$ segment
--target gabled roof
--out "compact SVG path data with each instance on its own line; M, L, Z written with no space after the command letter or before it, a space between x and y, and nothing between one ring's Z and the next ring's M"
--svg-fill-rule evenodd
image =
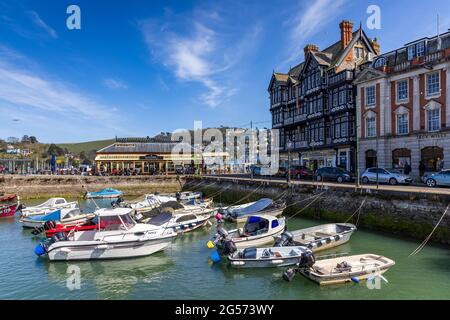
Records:
M115 143L99 150L97 153L144 153L142 154L149 153L171 153L173 148L178 144L178 142L162 143L141 143Z
M371 68L373 67L368 67L362 71L358 74L354 81L355 84L358 84L369 81L385 77L386 73L376 69Z

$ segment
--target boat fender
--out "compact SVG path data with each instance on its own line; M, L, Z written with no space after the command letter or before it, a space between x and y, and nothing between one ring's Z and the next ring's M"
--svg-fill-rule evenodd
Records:
M210 249L214 248L215 246L213 242L212 241L208 241L207 243L207 247Z
M295 276L296 272L297 271L293 268L288 268L283 274L283 278L284 280L289 282L292 281Z
M45 254L46 252L45 248L44 247L40 242L35 248L34 251L37 256L41 256Z
M218 252L216 251L215 251L211 254L210 258L213 263L217 263L220 262L221 258Z
M327 238L326 241L327 245L328 244L332 242L332 238Z
M361 283L360 282L360 280L356 277L352 276L351 278L352 282L356 283L357 284Z

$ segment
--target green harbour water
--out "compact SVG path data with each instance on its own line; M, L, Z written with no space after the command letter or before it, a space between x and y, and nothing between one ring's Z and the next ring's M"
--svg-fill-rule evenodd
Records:
M22 228L17 217L0 220L0 299L222 299L227 300L252 299L450 299L450 250L445 247L428 245L415 257L407 257L422 241L394 237L389 235L359 230L354 233L349 243L319 254L345 253L352 254L373 253L387 256L395 261L396 265L384 274L390 283L382 283L380 289L369 290L365 283L340 285L321 287L298 274L292 282L283 281L282 276L285 268L257 269L240 270L229 268L224 258L220 264L212 264L207 260L212 251L205 245L215 232L215 227L204 228L178 237L165 251L143 258L101 261L65 262L50 262L44 258L38 258L33 251L40 238L31 235L31 231ZM67 285L70 267L76 265L81 272L81 289L70 290ZM288 229L293 230L327 222L296 217L288 220ZM88 211L93 211L93 203L81 201L80 205ZM24 202L29 205L45 201L45 199ZM98 201L99 206L109 206L110 201Z

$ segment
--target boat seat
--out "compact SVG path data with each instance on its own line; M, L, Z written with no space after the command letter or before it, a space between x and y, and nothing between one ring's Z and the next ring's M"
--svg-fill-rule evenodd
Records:
M336 234L334 233L318 232L317 233L316 231L315 236L321 237L320 238L333 236Z
M327 273L325 269L321 267L315 266L313 268L314 272L318 273L319 274L326 275Z
M274 256L280 258L282 257L282 255L279 251L275 251L274 253L273 251Z

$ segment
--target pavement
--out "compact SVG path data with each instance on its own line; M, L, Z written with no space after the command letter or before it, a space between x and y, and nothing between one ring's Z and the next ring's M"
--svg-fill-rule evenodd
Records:
M361 189L392 191L410 193L422 193L444 195L450 195L450 188L440 187L433 188L427 187L425 184L421 185L400 185L402 184L395 185L379 184L378 186L375 184L360 184ZM287 178L267 176L254 176L253 178L248 174L217 174L215 175L202 175L201 177L213 179L235 181L245 181L262 182L287 183ZM347 183L325 182L319 182L313 181L292 179L290 184L299 185L308 185L324 187L333 187L353 189L357 187L355 182Z

